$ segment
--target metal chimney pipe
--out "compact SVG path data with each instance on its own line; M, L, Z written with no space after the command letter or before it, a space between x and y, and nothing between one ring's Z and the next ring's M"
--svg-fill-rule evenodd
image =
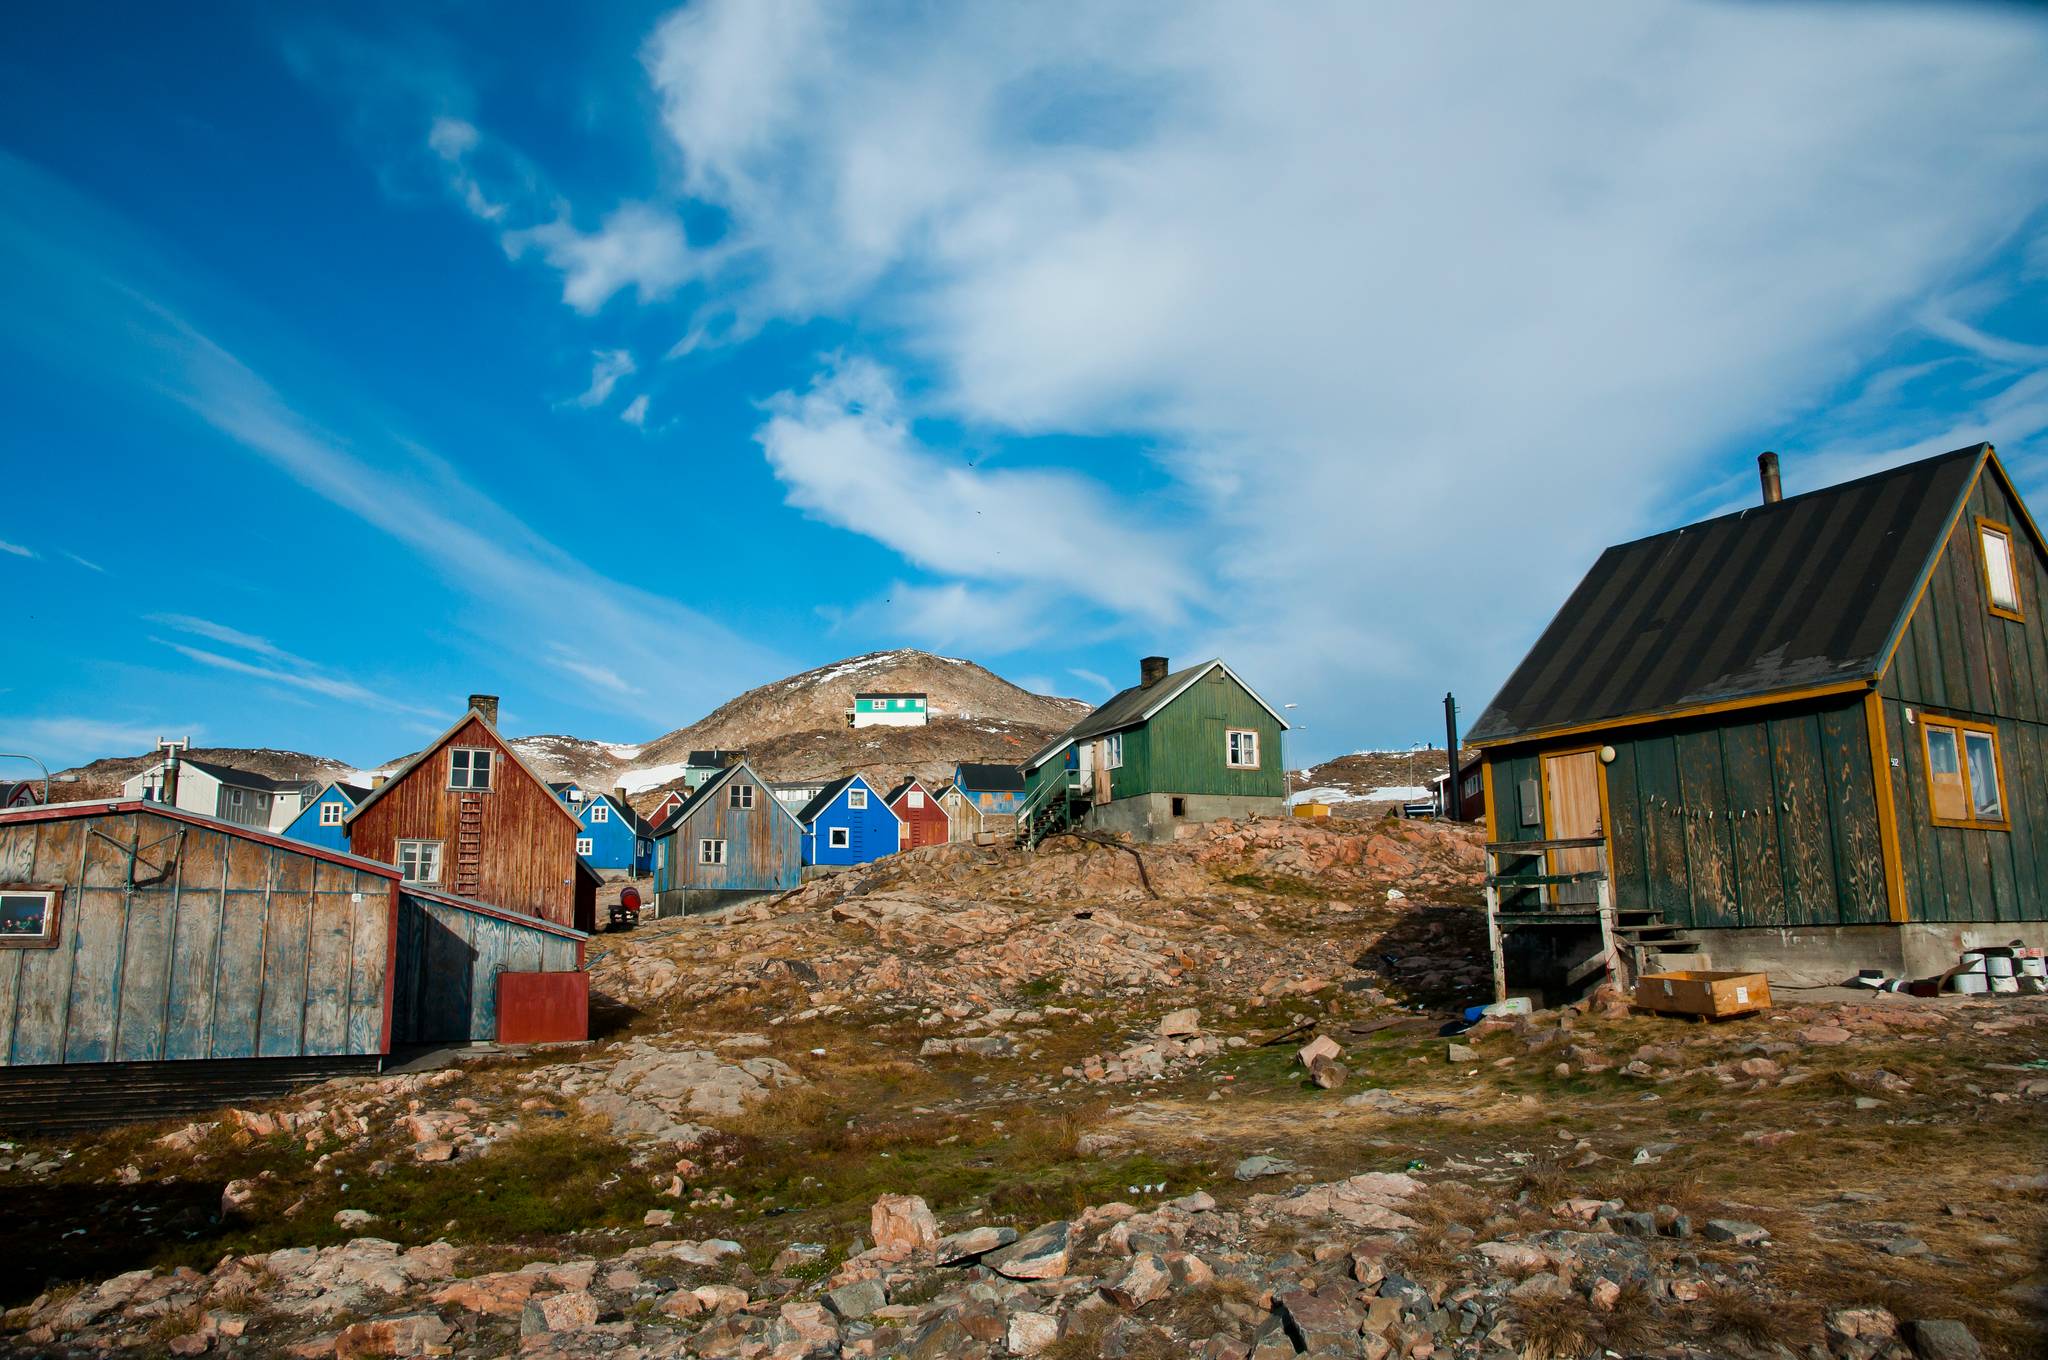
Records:
M1762 500L1765 505L1776 503L1782 499L1782 493L1778 455L1774 452L1766 451L1759 455L1758 462L1762 496Z

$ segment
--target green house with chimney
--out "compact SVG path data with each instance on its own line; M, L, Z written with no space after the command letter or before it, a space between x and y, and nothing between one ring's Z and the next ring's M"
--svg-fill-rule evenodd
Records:
M1141 663L1140 682L1114 696L1024 763L1027 791L1018 819L1020 837L1030 845L1057 831L1077 826L1130 835L1141 840L1172 840L1181 826L1219 819L1284 814L1288 788L1281 736L1289 725L1220 658L1172 672L1165 657L1147 657Z

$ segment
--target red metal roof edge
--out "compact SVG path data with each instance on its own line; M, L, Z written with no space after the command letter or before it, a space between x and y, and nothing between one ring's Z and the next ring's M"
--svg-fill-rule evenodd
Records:
M147 813L223 832L346 867L369 871L395 881L401 876L396 866L333 850L149 800L122 799L101 801L91 800L0 811L0 826L115 814Z

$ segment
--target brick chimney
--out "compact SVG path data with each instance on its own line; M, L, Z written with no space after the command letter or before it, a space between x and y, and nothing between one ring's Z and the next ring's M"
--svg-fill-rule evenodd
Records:
M471 694L468 699L469 708L475 711L489 724L495 729L498 721L499 707L499 696L484 694Z
M627 795L627 790L622 786L617 786L612 791L612 800L620 809L630 811L631 807Z
M1165 678L1168 673L1169 663L1165 656L1149 656L1141 659L1141 688L1149 688Z
M1782 493L1778 455L1774 452L1767 451L1759 455L1758 461L1762 500L1765 505L1776 503L1782 499Z

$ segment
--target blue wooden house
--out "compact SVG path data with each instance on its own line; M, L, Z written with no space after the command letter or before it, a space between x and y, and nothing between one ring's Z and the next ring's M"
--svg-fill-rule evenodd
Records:
M802 862L807 866L834 866L864 863L898 852L904 823L882 794L857 773L829 783L797 814L804 831Z
M651 872L653 861L653 831L631 807L621 791L610 794L584 794L569 804L583 826L576 845L578 855L596 869L626 872L638 877Z
M334 851L346 852L349 847L345 825L346 817L371 793L367 787L333 781L282 831L287 838Z
M743 760L714 773L655 833L654 886L657 916L670 916L705 911L747 898L794 889L801 882L803 829L793 810L774 797L770 786Z
M953 781L966 805L974 809L985 829L1002 829L988 824L993 818L1014 817L1026 794L1027 782L1024 771L1018 766L987 763L961 763L956 766Z

